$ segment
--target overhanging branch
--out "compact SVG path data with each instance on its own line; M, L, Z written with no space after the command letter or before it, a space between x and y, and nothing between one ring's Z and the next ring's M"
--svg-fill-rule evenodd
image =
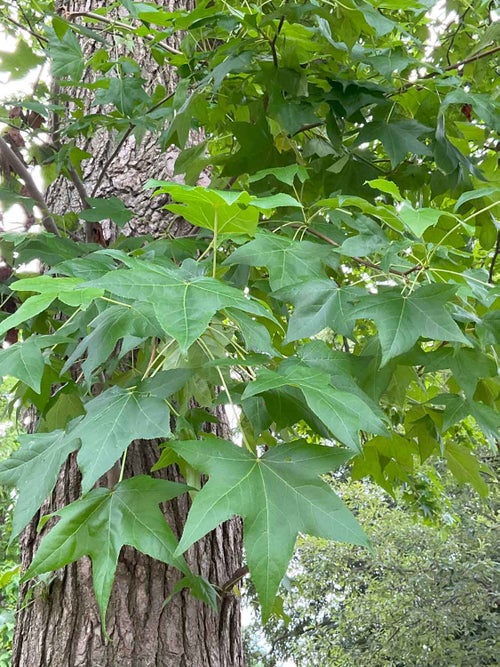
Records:
M3 156L4 160L12 169L24 182L29 196L34 200L42 212L42 224L47 231L56 235L61 236L50 211L49 210L43 195L38 188L27 168L5 140L0 136L0 154Z

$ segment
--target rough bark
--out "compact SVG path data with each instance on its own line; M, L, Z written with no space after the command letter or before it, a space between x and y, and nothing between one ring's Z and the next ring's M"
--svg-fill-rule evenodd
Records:
M163 604L180 575L178 571L126 547L121 553L107 617L108 638L104 637L92 588L90 560L84 559L57 572L50 580L36 585L28 584L22 586L12 667L237 667L243 664L240 628L239 602L232 594L222 598L218 614L193 598L185 591L177 595L163 608ZM152 200L142 187L147 178L167 178L172 176L176 149L159 152L153 137L147 135L138 146L131 134L118 148L118 138L112 134L100 132L84 146L94 157L83 165L83 182L88 194L95 196L117 196L140 215L130 224L130 233L161 232L169 222L158 201ZM241 526L239 520L231 520L192 547L186 556L191 569L219 587L228 581L241 566ZM55 492L42 509L43 514L67 504L79 496L80 478L74 457L70 457L61 472ZM81 202L74 183L60 178L52 187L47 198L50 207L55 213L81 209ZM136 442L130 448L127 458L125 476L148 473L158 454L154 442ZM40 541L36 529L38 516L21 536L22 564L23 570L29 565ZM180 535L188 509L188 498L171 501L164 509L166 517L173 529ZM171 89L174 83L165 70L159 72L156 65L139 52L136 57L144 57L144 72L152 85L159 78ZM92 11L98 3L78 0L63 5L66 12ZM186 233L186 225L181 223L175 228L169 227L170 233ZM161 471L171 479L178 479L177 470Z

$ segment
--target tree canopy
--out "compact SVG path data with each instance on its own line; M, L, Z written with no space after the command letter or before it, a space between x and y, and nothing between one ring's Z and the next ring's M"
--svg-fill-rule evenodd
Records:
M0 351L0 374L17 378L15 401L37 407L37 431L20 437L21 448L0 467L0 482L19 489L12 531L17 536L52 491L63 462L75 451L82 476L82 498L60 510L24 578L37 577L87 554L93 561L94 587L104 620L119 551L124 543L178 567L194 593L214 605L220 592L189 572L182 554L198 539L230 516L242 515L247 563L266 621L300 533L367 546L367 534L321 475L349 464L354 478L371 477L391 494L403 484L409 493L418 486L418 466L436 456L444 458L457 480L486 495L489 470L474 454L478 439L494 447L498 435L499 253L498 95L496 91L499 15L490 2L403 2L359 0L249 3L201 0L192 11L168 11L155 3L124 0L74 15L43 1L2 5L2 29L17 38L14 52L1 52L1 66L15 81L37 67L41 73L31 91L2 103L2 204L20 203L26 211L27 229L1 233L4 308L0 332L11 344ZM109 168L124 141L154 141L158 152L176 147L175 180L138 182L166 213L156 235L139 234L143 216L115 196L97 197L83 179L87 141L104 127L116 138L103 171ZM164 443L156 469L177 463L187 484L166 483L151 476L123 479L127 446L135 439L160 439ZM30 172L35 164L46 186L63 177L79 198L74 210L56 216ZM158 511L158 504L184 492L193 495L192 508L179 544ZM228 406L234 418L233 441L210 437L204 424L216 418L216 406ZM168 67L176 69L175 90L145 88L142 67ZM120 460L121 472L113 488L92 488ZM181 238L171 230L179 217L193 226ZM140 65L130 56L138 43L147 57ZM29 268L35 258L43 267L39 273ZM33 210L43 227L37 232Z

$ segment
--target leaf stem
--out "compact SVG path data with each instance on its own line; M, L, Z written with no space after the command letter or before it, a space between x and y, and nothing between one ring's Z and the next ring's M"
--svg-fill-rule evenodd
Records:
M126 449L122 456L119 478L118 479L118 484L122 482L124 476L127 453L128 450Z
M236 414L236 405L233 401L226 382L221 370L217 365L216 369L220 378L221 384L225 391L228 398L229 404L232 409L234 414ZM196 341L205 353L212 361L216 359L204 341L200 338ZM243 442L248 451L254 453L248 441L245 433L243 429L240 429L240 434L241 432Z
M212 243L213 247L212 273L212 277L214 278L216 277L217 263L217 255L218 233L218 214L217 209L214 209L214 227Z

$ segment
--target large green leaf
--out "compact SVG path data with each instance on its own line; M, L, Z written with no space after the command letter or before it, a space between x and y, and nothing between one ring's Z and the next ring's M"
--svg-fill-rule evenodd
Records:
M338 439L355 452L360 451L359 431L363 430L374 433L385 434L386 430L380 415L375 413L368 396L364 401L361 390L355 393L346 390L341 382L341 389L331 385L329 375L317 369L293 360L282 363L277 373L263 368L258 374L256 380L248 385L243 394L243 399L284 386L293 386L298 388L302 393L308 406Z
M198 186L194 187L158 181L148 181L148 186L159 186L154 194L168 193L174 201L181 202L177 204L170 204L165 207L171 211L180 215L194 225L211 230L215 233L232 235L243 234L254 235L259 218L257 209L248 206L250 202L250 197L246 192L222 191L213 190Z
M259 232L255 239L235 250L232 254L224 263L229 265L236 264L242 264L252 266L263 266L268 268L271 288L275 290L294 284L308 278L319 278L325 275L323 265L332 251L327 246L305 241L300 241L267 232Z
M431 131L431 128L425 126L413 120L404 121L396 121L388 123L379 121L374 121L365 125L361 130L358 136L357 143L359 144L376 140L381 141L390 158L393 169L402 162L407 153L413 153L417 155L431 155L431 149L417 138L423 134Z
M86 415L68 433L69 439L80 438L81 446L78 456L78 464L82 473L82 491L87 493L93 485L117 460L133 440L167 437L170 433L170 414L166 402L160 398L136 391L124 389L118 386L114 386L85 404Z
M210 475L209 481L195 497L177 552L181 553L220 523L236 514L244 517L244 537L247 562L261 602L263 617L266 621L271 612L276 592L290 560L298 533L302 532L317 536L364 545L369 544L366 536L348 509L330 488L318 475L337 468L349 458L350 454L340 449L313 445L298 441L274 447L259 458L230 442L212 438L205 441L181 441L169 444L174 451L194 467Z
M103 626L121 546L129 545L158 560L174 565L189 576L189 570L183 559L174 555L177 542L159 507L159 503L167 501L185 492L188 487L172 482L153 478L143 475L122 481L114 489L96 488L83 498L54 513L61 519L42 541L29 568L23 578L27 579L62 567L85 555L91 557L94 590L99 605Z
M276 298L292 303L294 307L288 326L286 341L293 341L311 336L318 333L327 327L331 328L335 332L352 338L355 321L353 309L353 304L364 292L358 288L340 288L330 279L304 281L296 285L284 288L273 294Z
M54 488L61 466L69 454L77 449L79 445L78 438L70 437L63 431L57 430L50 433L39 433L19 436L21 447L6 460L0 463L0 483L18 488L18 496L13 518L12 537L16 537L30 521L33 516Z
M355 311L356 317L373 319L377 327L382 348L382 366L391 359L409 350L420 337L443 341L456 341L468 345L469 343L445 307L457 289L451 285L430 284L421 286L408 296L402 295L400 288L380 288L377 294L370 294L363 298Z
M219 310L230 307L270 319L274 319L268 310L242 292L216 279L203 275L201 267L194 262L184 262L181 268L170 269L144 262L141 268L128 270L120 269L112 272L88 284L97 287L101 287L116 295L126 298L132 298L153 304L154 310L159 323L166 333L176 339L183 353L199 338L207 328L214 314Z
M19 379L32 388L35 392L39 393L41 380L44 370L45 365L43 356L35 338L29 338L26 341L17 343L5 349L0 349L0 376L3 377L10 375Z

